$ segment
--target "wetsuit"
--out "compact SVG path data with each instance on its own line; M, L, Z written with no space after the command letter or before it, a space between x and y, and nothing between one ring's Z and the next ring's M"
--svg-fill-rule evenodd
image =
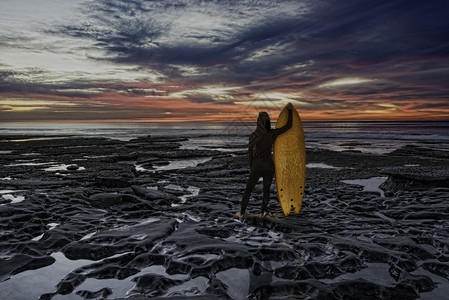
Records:
M272 156L272 147L277 137L292 127L292 110L289 108L287 124L280 128L276 129L271 129L269 114L265 112L260 112L257 121L257 128L250 136L248 149L250 168L250 172L245 191L242 198L242 203L240 213L244 215L251 193L260 177L263 177L263 199L261 211L261 214L264 214L267 207L270 196L270 188L274 174L274 164Z

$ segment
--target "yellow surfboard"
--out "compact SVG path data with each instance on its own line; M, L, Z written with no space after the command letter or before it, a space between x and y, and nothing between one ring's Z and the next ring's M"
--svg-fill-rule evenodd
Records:
M300 117L297 111L293 107L292 114L292 128L277 137L274 146L273 154L275 167L275 175L278 197L280 203L285 216L289 215L292 210L296 213L300 212L304 192L306 163L305 154L305 142L303 129ZM286 124L288 120L288 111L285 106L277 119L276 128L280 128Z

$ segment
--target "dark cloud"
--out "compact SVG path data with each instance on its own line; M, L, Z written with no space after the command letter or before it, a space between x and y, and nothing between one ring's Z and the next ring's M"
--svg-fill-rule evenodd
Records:
M46 78L48 72L41 69L33 68L29 68L20 71L0 70L0 95L20 95L32 94L36 95L40 94L44 96L58 96L70 98L92 98L97 91L119 90L124 88L119 85L115 85L109 81L95 81L84 79L60 81L61 82L46 82L43 80L30 80L32 77L37 76L42 79Z
M182 10L188 6L200 9L199 1L188 1L182 4L162 4L159 2L131 1L99 1L87 9L89 18L78 24L71 24L60 28L60 32L74 37L93 39L97 46L103 47L108 53L112 54L113 61L124 63L139 63L145 65L153 63L182 64L206 66L235 63L249 55L253 51L277 41L297 27L297 22L294 18L289 19L267 20L249 28L239 28L239 19L235 20L235 29L230 37L226 37L220 30L204 31L199 34L191 33L185 34L182 38L189 38L188 41L181 41L159 42L169 33L170 25L173 20L157 18L158 14L172 10L173 18L178 14L183 14ZM228 13L237 2L231 0L221 7L216 7ZM198 18L208 18L207 12ZM247 5L246 9L252 9Z
M107 120L120 118L121 119L131 119L148 118L157 114L159 115L163 115L164 110L140 111L128 109L111 107L97 107L91 106L89 107L84 107L54 108L26 111L0 111L2 121L37 121L60 120Z
M410 108L416 110L431 109L447 109L448 105L448 103L446 102L434 102L430 103L426 103L424 104L414 105Z
M91 39L110 54L109 59L117 63L150 65L173 76L173 65L190 65L202 68L206 76L219 76L220 80L249 82L258 78L282 72L284 67L297 63L314 60L316 69L335 63L335 75L346 75L356 70L363 73L363 69L372 66L382 69L382 65L449 56L447 38L449 34L448 18L449 4L445 1L434 1L431 5L423 1L324 1L314 6L312 2L304 2L310 9L309 13L282 17L266 0L256 4L267 9L263 18L255 18L251 24L246 24L239 14L248 15L257 5L251 1L233 1L215 2L214 10L220 9L223 15L236 18L234 28L230 28L231 34L205 28L201 33L184 34L185 40L165 40L174 29L171 25L170 14L175 18L196 9L199 19L194 21L200 22L211 12L201 6L199 1L181 1L170 3L155 1L98 1L88 8L89 18L82 24L65 26L62 30L63 34ZM278 53L253 60L248 60L254 53L276 44ZM291 7L295 8L295 2L290 2ZM240 7L240 14L234 6ZM296 2L298 8L302 2ZM165 15L163 19L157 15Z
M92 88L92 82L68 82L54 83L32 82L25 80L19 80L15 78L15 73L3 79L2 79L0 73L0 94L32 94L53 95L57 95L67 97L75 97L88 98L92 96L92 92L87 91Z
M339 47L335 49L337 54L329 57L333 59L337 56L345 60L351 59L351 64L355 66L363 66L385 62L399 62L429 55L447 44L444 37L448 35L448 19L443 16L441 11L449 11L449 2L437 1L430 4L423 1L349 1L342 4L324 9L313 17L313 22L317 25L320 20L325 22L324 30L318 30L310 38L336 43ZM342 55L344 50L350 50L351 55L346 57ZM445 57L449 54L441 51Z
M306 105L301 105L301 109L304 110L324 110L345 109L351 109L355 108L358 104L355 104L351 102L345 101L347 100L329 99L311 99L307 100L301 100L301 101L306 103Z
M447 82L449 73L449 1L374 0L338 1L334 0L316 1L254 1L250 0L208 1L192 0L172 1L118 0L97 0L84 5L82 19L69 21L45 31L49 34L80 39L79 48L89 59L125 66L138 66L138 71L149 70L157 71L164 80L196 87L216 84L246 86L241 94L235 91L218 95L196 92L185 93L184 97L196 103L230 103L239 98L247 100L255 93L284 90L304 93L305 110L351 110L364 103L391 101L398 103L414 100L427 102L415 104L415 110L440 107L449 93ZM21 75L4 69L0 64L0 93L22 92L48 94L68 97L91 98L91 87L133 96L161 96L159 92L137 86L95 79L66 81L61 83L45 83L21 79L46 70L23 70ZM371 80L359 85L336 86L327 88L319 86L342 78L366 78ZM0 46L12 43L11 39L0 39ZM71 49L72 54L78 49Z

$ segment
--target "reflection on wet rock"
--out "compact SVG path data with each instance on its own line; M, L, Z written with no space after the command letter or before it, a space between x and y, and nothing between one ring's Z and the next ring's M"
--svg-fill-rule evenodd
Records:
M432 171L448 165L447 158L440 155L436 159L424 149L408 148L381 155L313 149L308 149L307 156L308 161L306 191L301 213L284 217L277 202L275 186L271 187L270 213L262 219L252 215L243 220L236 217L248 173L246 152L229 146L223 151L204 147L200 150L183 147L186 137L145 137L127 141L73 138L20 142L8 145L8 161L0 157L4 166L0 171L1 196L11 195L11 199L0 198L0 298L6 298L13 290L18 299L57 299L63 295L87 299L163 299L276 299L293 298L316 299L414 299L424 296L436 298L449 289L449 246L448 239L449 189L443 186L428 186L424 189L391 189L380 182L387 174L381 170L397 166L398 170L411 161ZM255 215L260 210L262 189L257 186L246 209ZM46 167L63 165L66 170L44 171ZM46 274L45 281L38 281L40 272Z

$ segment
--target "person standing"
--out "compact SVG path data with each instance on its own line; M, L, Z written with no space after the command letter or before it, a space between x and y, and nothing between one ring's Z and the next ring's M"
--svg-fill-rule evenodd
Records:
M255 131L251 133L249 138L248 151L250 167L250 172L246 187L242 197L242 202L240 211L235 214L239 217L244 219L246 209L251 193L259 179L261 176L263 179L263 198L260 216L262 219L266 214L266 210L270 196L270 189L274 174L274 164L272 156L272 151L273 145L277 137L288 130L292 127L292 111L293 107L291 103L287 104L288 114L288 121L283 127L275 129L271 129L271 125L270 118L267 112L260 112L257 121L257 127Z

